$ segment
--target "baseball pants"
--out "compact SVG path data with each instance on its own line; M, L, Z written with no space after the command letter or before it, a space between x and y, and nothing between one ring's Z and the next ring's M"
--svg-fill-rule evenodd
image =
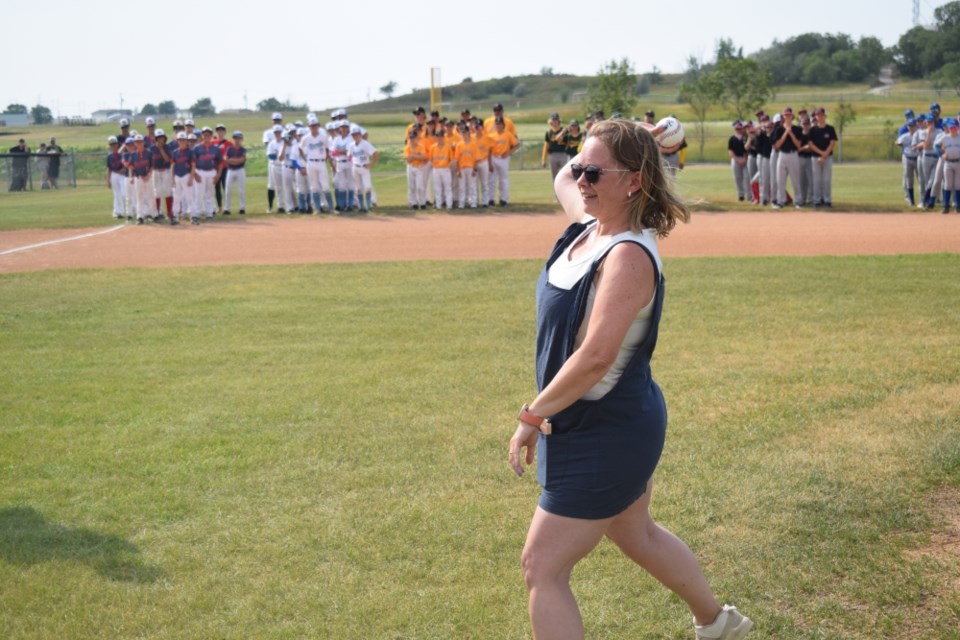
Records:
M216 209L215 198L215 188L216 170L196 170L200 178L199 183L195 183L196 192L195 209L194 217L199 217L201 213L205 214L207 218L213 218Z
M777 201L781 206L785 206L787 202L786 189L786 180L788 176L794 188L795 193L798 189L800 180L800 159L796 151L792 152L780 152L777 167L777 192L778 196Z
M118 218L126 216L126 189L128 180L123 173L111 172L111 189L113 197L113 215Z
M370 168L354 165L352 168L354 183L354 188L356 192L359 206L362 211L368 211L372 205L370 200L372 185Z
M500 197L500 201L505 202L509 202L509 171L510 157L497 157L492 157L493 167L491 178L491 188L490 195L492 200L496 192L495 187L499 188Z
M458 199L460 208L464 208L468 205L472 208L477 207L477 174L474 168L467 167L461 171L460 182L460 189Z
M407 192L408 202L411 207L416 206L424 206L426 199L426 193L424 179L424 173L421 167L407 164Z
M813 198L814 204L832 204L832 156L828 156L823 158L814 157L811 161L813 174Z
M903 188L906 190L914 190L916 180L918 177L918 159L915 157L909 157L903 154L902 158L903 176Z
M552 177L555 181L557 175L567 163L568 157L565 152L553 152L548 155L549 165Z
M492 196L490 188L490 176L491 172L488 160L483 160L478 162L476 167L477 177L478 203L485 206L492 201Z
M224 209L230 212L234 193L237 193L238 197L239 209L243 212L246 208L246 179L245 168L239 168L235 169L228 169L226 179L225 190Z
M174 215L178 218L196 215L194 207L195 202L194 193L194 185L190 184L192 175L188 174L187 175L174 177L173 207Z
M770 203L773 195L771 173L771 159L768 157L759 156L759 169L758 169L760 188L760 196L761 204L765 205Z
M741 164L742 159L736 158L731 158L730 162L733 174L734 181L737 192L738 199L743 200L750 191L750 175L746 163Z
M280 189L278 193L278 203L285 209L286 213L293 213L296 206L296 169L291 165L281 165L280 185Z
M814 196L813 184L814 166L813 166L816 161L816 157L800 156L800 185L798 191L797 204L804 205L814 204L818 202Z
M433 171L434 188L436 199L435 204L437 208L444 207L448 209L452 208L453 201L452 182L452 174L449 167L438 168L434 166Z
M352 166L347 160L338 160L336 171L333 179L336 208L342 211L348 210L352 207L352 203L354 196L354 182Z
M136 214L138 219L148 218L152 218L157 215L152 177L150 176L138 176L134 178L134 190L136 206Z

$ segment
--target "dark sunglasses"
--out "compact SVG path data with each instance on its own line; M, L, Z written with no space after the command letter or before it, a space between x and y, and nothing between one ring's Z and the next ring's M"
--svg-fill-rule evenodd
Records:
M583 166L577 163L572 163L570 167L572 175L575 181L584 175L587 183L592 185L597 183L603 173L610 172L631 172L631 170L607 169L601 168L591 165Z

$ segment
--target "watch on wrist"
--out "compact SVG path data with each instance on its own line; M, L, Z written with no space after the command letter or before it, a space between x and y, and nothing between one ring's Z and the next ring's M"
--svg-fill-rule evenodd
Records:
M534 427L546 435L551 434L551 425L549 420L530 412L528 404L524 404L521 409L518 415L518 420L524 423Z

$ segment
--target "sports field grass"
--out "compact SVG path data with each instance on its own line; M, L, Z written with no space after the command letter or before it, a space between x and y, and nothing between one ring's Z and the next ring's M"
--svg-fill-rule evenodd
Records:
M114 224L111 214L112 195L103 182L87 181L75 189L13 193L0 190L0 231L33 228L66 228L84 226L106 226ZM901 212L907 210L900 185L900 165L895 163L836 164L834 174L834 211L876 211ZM693 204L693 210L723 211L753 210L753 205L738 202L730 168L725 165L693 164L679 174L678 183L681 191ZM552 210L555 206L551 180L548 170L511 171L511 196L510 211L535 211ZM406 175L400 171L375 172L373 180L380 202L377 213L399 214L410 213L406 196ZM254 177L248 180L248 212L258 216L266 210L266 178Z
M144 638L517 639L529 637L518 555L538 491L531 473L518 480L505 464L516 408L533 395L533 287L538 260L39 272L0 275L0 407L0 627L3 638ZM721 599L735 603L757 621L756 638L798 639L959 638L958 558L932 544L946 524L930 506L931 496L960 489L960 259L955 254L893 257L667 260L668 298L654 369L671 409L668 442L656 485L655 515L694 547ZM590 638L689 638L688 614L678 601L604 543L573 575Z

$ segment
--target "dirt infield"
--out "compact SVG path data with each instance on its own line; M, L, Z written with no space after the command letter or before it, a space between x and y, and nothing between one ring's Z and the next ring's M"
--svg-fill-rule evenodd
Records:
M567 221L561 212L505 213L330 217L257 216L216 220L199 226L127 225L114 229L33 230L0 233L0 272L77 268L106 268L241 264L277 264L436 259L544 258ZM695 213L691 224L679 226L660 246L663 256L793 256L960 252L960 216L925 213L886 214L764 211L735 213Z

